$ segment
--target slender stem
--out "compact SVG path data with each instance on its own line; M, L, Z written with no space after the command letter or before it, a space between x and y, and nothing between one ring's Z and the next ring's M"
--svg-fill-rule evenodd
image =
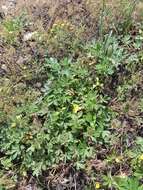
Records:
M102 10L100 20L100 36L102 41L103 39L103 34L104 30L103 32L104 26L104 16L106 4L105 5L105 0L102 0Z

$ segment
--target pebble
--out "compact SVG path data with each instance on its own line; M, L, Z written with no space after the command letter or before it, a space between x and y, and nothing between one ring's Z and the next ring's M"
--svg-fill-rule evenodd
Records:
M25 34L23 38L23 41L28 41L32 39L35 34L37 34L37 32L29 32Z
M6 65L4 64L2 64L1 69L3 69L6 73L8 70L8 69Z
M12 10L14 10L16 6L17 2L17 0L9 0L5 1L5 2L1 7L2 12L6 15L10 14Z
M40 88L41 88L42 84L39 82L38 81L35 85L35 87Z

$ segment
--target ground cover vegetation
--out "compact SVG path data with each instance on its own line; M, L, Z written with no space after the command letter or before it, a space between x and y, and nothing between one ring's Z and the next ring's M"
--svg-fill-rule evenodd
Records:
M0 189L37 190L92 190L96 189L107 190L143 190L143 84L143 28L142 23L143 3L139 1L120 0L110 1L102 1L62 1L54 6L47 3L36 4L26 9L21 9L21 14L17 11L10 15L0 14L0 99Z

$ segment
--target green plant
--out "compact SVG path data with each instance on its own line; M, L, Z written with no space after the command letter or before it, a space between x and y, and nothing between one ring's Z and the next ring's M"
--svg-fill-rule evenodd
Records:
M82 26L78 27L70 22L71 21L66 20L60 21L60 20L55 22L48 32L43 32L39 33L39 44L43 45L46 48L48 48L48 54L53 57L60 58L66 57L70 57L72 56L81 49L83 43L84 26L80 25Z
M109 126L111 116L111 112L106 105L108 101L108 98L99 93L94 86L90 77L87 69L83 67L78 63L74 63L67 59L60 62L52 58L46 60L45 69L48 73L49 79L44 88L44 96L35 103L28 106L26 104L21 107L12 115L10 120L7 123L5 127L2 127L0 139L1 139L1 149L6 155L0 160L3 167L11 168L15 167L14 165L15 161L21 163L19 166L21 172L32 170L34 175L39 175L41 171L60 163L61 162L67 162L73 160L77 167L82 167L87 158L91 158L95 151L92 145L88 144L90 140L94 144L101 141L102 143L102 134Z
M142 185L139 183L139 179L134 177L122 176L123 177L118 176L114 176L108 175L109 176L104 176L104 186L106 187L113 188L113 187L119 190L127 190L134 189L141 190L143 189L143 185Z
M23 17L19 17L2 21L0 26L1 40L0 55L2 55L0 69L0 119L0 188L7 189L14 189L24 185L31 188L41 184L41 189L54 189L58 188L63 189L107 189L128 190L135 189L139 190L143 189L142 184L143 151L142 114L143 109L142 92L142 63L143 59L142 52L142 28L141 23L134 25L133 30L126 34L133 24L132 15L135 4L130 3L136 3L128 0L114 0L112 6L110 2L103 0L99 27L100 38L97 36L90 40L91 34L87 34L87 27L91 18L83 1L79 6L85 17L82 23L86 22L85 26L81 26L80 21L74 21L65 17L61 22L58 16L46 31L42 26L36 26L43 21L34 22L29 16L30 22ZM31 38L25 40L25 33L29 35L35 35ZM65 7L69 11L71 3ZM112 8L116 8L114 13ZM97 23L94 23L93 29ZM112 9L110 16L110 8ZM119 12L115 13L117 9ZM111 15L115 16L110 18Z
M91 59L91 60L88 64L92 66L94 66L94 68L97 74L98 75L102 78L112 75L118 68L124 59L125 56L124 51L122 48L119 48L118 42L116 38L112 36L112 31L109 35L105 35L104 37L104 41L102 43L101 41L97 42L90 43L90 44L86 46L87 56L87 58ZM93 70L93 67L92 68Z
M133 18L132 20L133 13L138 2L139 1L134 0L129 2L130 1L124 0L122 0L121 3L121 9L123 10L122 15L123 13L122 18L122 20L120 21L118 28L119 26L119 31L120 29L122 33L123 32L127 33L132 25L133 23Z
M1 26L0 29L0 35L2 39L5 39L3 40L7 42L6 43L10 44L14 44L18 42L18 37L24 26L27 21L26 22L26 17L23 13L22 15L16 18L4 20L4 21Z
M128 190L133 189L142 190L143 189L143 185L141 185L139 184L139 180L136 178L130 178L124 177L126 178L117 178L116 181L116 185L117 189L122 190Z

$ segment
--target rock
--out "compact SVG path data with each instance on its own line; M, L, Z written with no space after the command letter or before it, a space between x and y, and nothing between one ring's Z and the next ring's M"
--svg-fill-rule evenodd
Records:
M23 38L23 41L27 41L32 40L35 34L37 34L37 32L29 32L25 34Z
M1 69L5 71L6 72L8 72L8 69L6 65L4 64L2 64Z
M39 82L38 81L35 85L35 87L40 88L41 88L42 84Z
M5 1L5 2L1 7L1 9L5 16L6 15L7 15L11 13L12 10L13 12L16 6L17 0L7 0L9 1Z
M7 16L8 11L8 7L6 5L2 5L1 8L5 15L6 14Z
M26 61L25 60L21 55L17 61L17 64L21 65L22 64Z

